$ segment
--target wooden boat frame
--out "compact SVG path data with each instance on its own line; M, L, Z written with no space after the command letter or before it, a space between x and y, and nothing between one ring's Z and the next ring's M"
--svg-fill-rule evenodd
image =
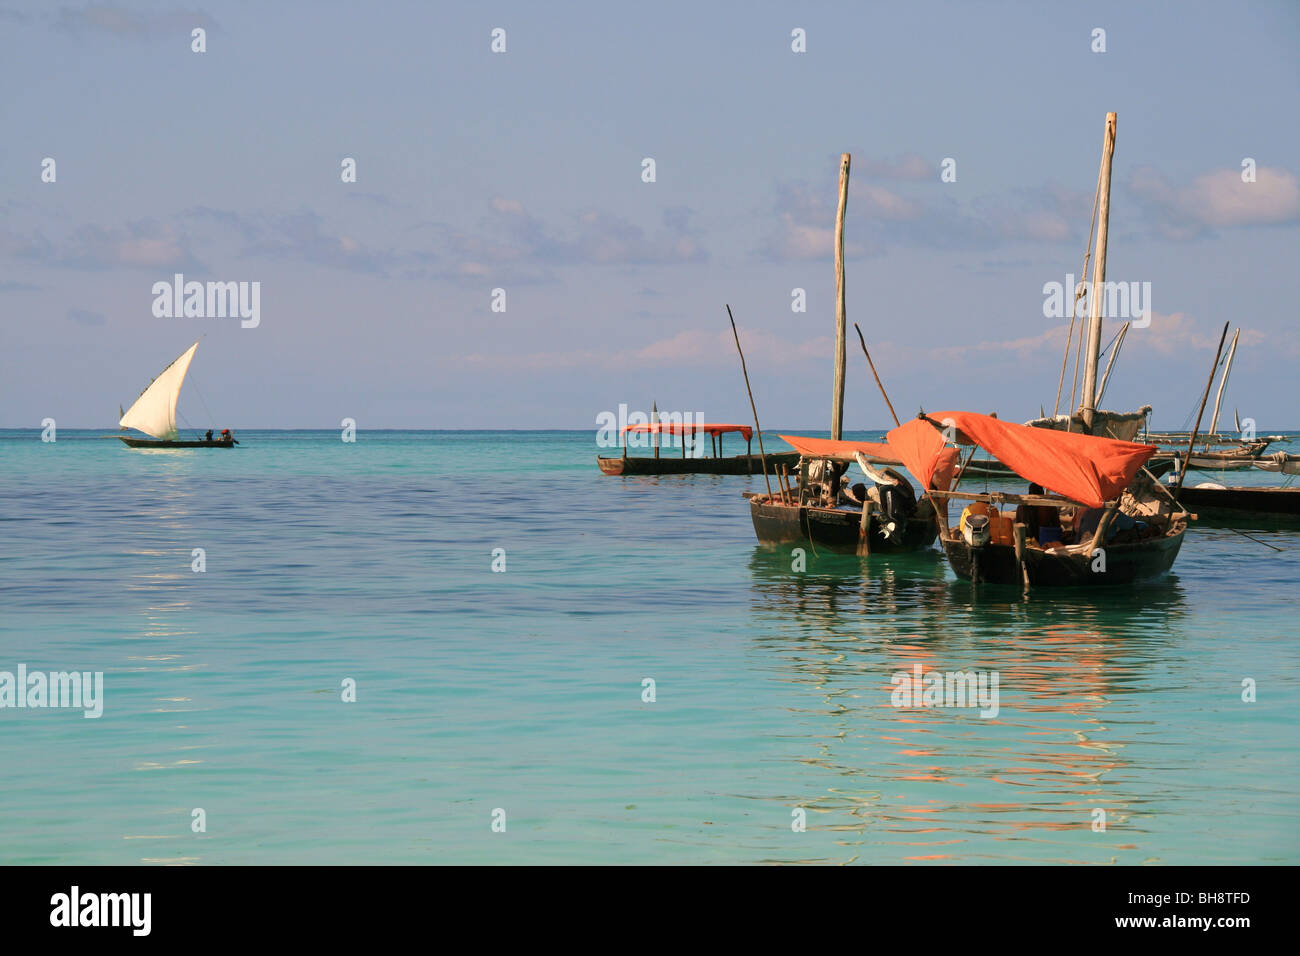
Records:
M881 529L879 508L868 499L859 511L811 503L808 494L808 468L812 461L834 461L838 459L799 457L798 484L792 488L788 486L789 472L778 472L778 477L786 480L779 493L747 493L755 533L760 543L771 546L804 542L810 543L814 549L824 549L835 553L862 555L918 551L931 547L939 531L937 508L924 497L917 501L917 512L909 518L900 541L890 540Z
M711 431L718 428L743 432L749 426L732 426L702 425L690 428L677 423L680 428L681 456L659 456L660 444L654 444L654 456L628 456L628 428L622 432L622 455L618 457L597 456L597 464L603 474L614 476L668 475L689 474L738 475L763 474L765 461L768 474L778 474L781 469L794 466L800 456L796 453L780 453L765 455L752 454L752 436L746 439L746 453L742 455L721 456L723 432ZM697 456L687 454L687 437L694 443L702 432L710 435L713 456ZM670 429L675 423L665 423ZM670 430L667 434L679 434ZM653 431L656 436L663 432Z
M1182 545L1188 521L1196 517L1182 510L1163 515L1138 511L1133 517L1151 521L1157 532L1149 537L1129 542L1107 540L1115 515L1121 511L1121 498L1104 505L1103 515L1094 534L1085 542L1046 547L1028 539L1025 523L1014 523L1014 544L990 542L978 545L969 544L959 526L955 528L947 524L947 508L943 509L944 525L939 536L952 570L963 580L1030 587L1085 586L1126 584L1160 575L1172 567ZM1029 495L931 490L935 498L982 501L1000 508L1006 504L1090 510L1085 504L1055 495ZM1131 509L1139 503L1126 488ZM1160 487L1153 478L1150 484Z
M740 455L736 456L691 458L661 457L607 457L597 456L597 464L603 474L615 476L670 475L693 474L738 475L762 474L764 457L757 455ZM788 468L796 465L799 455L795 453L766 454L767 470L769 474L778 474L782 467Z
M117 436L129 447L134 448L159 449L184 448L233 448L235 444L233 439L226 441L211 440L196 440L192 441L176 440L142 439L121 435Z
M1022 480L1009 466L993 458L972 458L964 467L962 471L963 476L993 479ZM1178 462L1177 456L1168 457L1157 454L1148 461L1148 469L1156 478L1173 471ZM1191 467L1196 467L1195 459Z
M1178 497L1187 507L1195 509L1199 517L1209 526L1250 526L1264 528L1300 527L1300 486L1234 486L1211 488L1184 485Z

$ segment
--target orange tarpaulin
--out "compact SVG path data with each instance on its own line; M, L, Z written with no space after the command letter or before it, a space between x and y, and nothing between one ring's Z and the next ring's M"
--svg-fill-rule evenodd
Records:
M921 420L914 420L890 431L887 435L888 445L907 468L922 484L923 488L930 488L932 479L936 488L943 490L949 489L958 461L958 454L955 449L947 447L942 434ZM923 428L912 428L920 424Z
M682 434L706 433L716 435L731 432L739 432L746 441L750 441L752 434L752 428L746 425L732 424L685 424L681 422L660 422L658 423L647 423L625 426L622 432Z
M929 417L953 426L971 441L1005 464L1023 478L1067 498L1092 507L1102 507L1107 500L1115 499L1132 481L1138 471L1157 449L1152 446L1093 436L1014 424L985 415L968 412L940 412ZM927 421L915 419L890 432L887 438L911 470L912 464L904 455L917 455L917 466L925 468L925 448L933 447L935 435L942 441L942 434Z
M891 444L778 435L805 457L824 458L853 461L856 453L860 453L871 462L888 465L903 464L922 484L922 490L929 488L931 477L937 473L940 483L937 487L947 489L957 462L956 450L945 448L941 437L936 434L937 448L931 449L927 461L936 461L929 472L922 474Z
M879 443L839 440L797 436L777 435L802 455L811 458L826 458L853 461L856 453L860 453L869 459L873 459L886 464L902 464L901 459L887 444Z

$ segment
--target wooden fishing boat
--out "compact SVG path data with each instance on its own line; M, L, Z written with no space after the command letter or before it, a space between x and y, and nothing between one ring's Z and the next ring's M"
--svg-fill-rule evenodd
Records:
M622 458L608 457L598 457L597 462L602 474L617 476L699 474L728 475L763 474L763 458L757 454L740 456L691 458L685 459L666 457L659 458L635 457ZM766 455L768 473L774 474L781 467L792 468L797 464L798 456L794 454Z
M750 426L733 424L690 423L662 421L627 426L622 430L623 454L620 458L597 456L597 464L603 474L616 476L696 474L732 475L763 474L764 456L752 454L751 444L753 431ZM654 456L628 456L628 434L660 436L667 435L679 439L681 455L660 455L661 448L656 445ZM746 440L747 450L745 455L725 456L721 455L723 434L738 433ZM766 455L767 471L773 475L781 469L795 467L799 457L797 453ZM704 447L699 443L701 435L709 435L712 447L713 456L696 455Z
M906 520L901 533L897 538L888 537L881 529L880 515L873 510L865 526L860 511L849 508L832 508L798 504L797 500L770 499L763 493L750 498L752 521L758 541L766 545L811 543L814 549L844 554L876 554L923 550L932 546L938 533L938 522L931 507L923 505L916 515Z
M1157 448L1131 441L1149 413L1149 405L1134 413L1111 413L1099 408L1114 359L1127 327L1121 330L1104 377L1098 381L1103 320L1100 290L1104 288L1108 231L1111 170L1117 122L1116 113L1106 117L1094 223L1096 238L1086 329L1080 325L1079 353L1085 361L1078 411L1019 425L971 412L943 412L931 417L923 414L888 433L887 440L915 476L927 484L946 443L976 446L1030 485L1027 494L932 489L932 498L968 500L955 527L949 524L945 507L939 537L952 571L964 580L1023 586L1102 586L1128 583L1162 574L1171 568L1181 548L1190 516L1144 467Z
M1222 403L1241 333L1239 327L1234 333L1224 364L1208 431L1199 438L1199 450L1197 447L1197 433L1149 433L1144 437L1147 442L1162 446L1162 455L1172 456L1178 463L1188 457L1188 468L1212 471L1245 470L1252 469L1270 445L1276 442L1288 440L1286 436L1278 435L1243 437L1225 437L1217 432ZM1234 412L1234 418L1238 433L1242 433L1240 422Z
M1282 486L1227 486L1212 482L1203 482L1190 487L1183 484L1181 473L1174 492L1185 507L1194 508L1205 523L1216 526L1251 526L1263 528L1300 527L1300 487ZM1165 442L1175 440L1183 447L1171 454L1180 464L1187 457L1187 468L1217 471L1257 470L1292 475L1300 474L1300 457L1280 451L1270 455L1263 454L1271 443L1290 441L1287 435L1275 435L1235 439L1221 437L1216 433L1223 398L1241 332L1237 329L1226 357L1209 430L1210 437L1196 450L1198 431L1182 436L1160 435L1155 437ZM1234 412L1234 423L1240 433L1241 423ZM1187 449L1193 449L1189 459Z
M962 476L991 479L1012 480L1018 479L1015 472L1004 464L993 459L982 457L974 457L962 467ZM1160 477L1174 470L1178 462L1177 456L1163 456L1158 452L1147 462L1147 468L1155 477Z
M215 439L180 440L176 424L177 405L180 391L199 343L196 342L165 368L144 390L130 408L120 414L119 424L122 431L133 428L151 437L142 438L126 435L117 435L128 447L152 449L207 448L231 448L237 443L228 431L223 431L222 437Z
M1193 469L1207 471L1233 471L1253 469L1268 445L1269 441L1261 441L1218 450L1208 446L1192 452L1188 466ZM1178 465L1186 456L1187 438L1183 438L1183 448L1163 446L1153 458L1157 461L1168 461L1173 465Z
M150 439L141 439L125 436L117 436L128 446L134 448L233 448L235 443L233 439L227 441L188 440L178 440L174 441Z
M833 399L829 439L779 435L799 453L798 476L793 485L787 468L778 469L778 489L775 493L769 484L766 494L749 495L752 522L759 541L767 545L808 542L813 549L862 555L922 550L931 547L940 526L940 504L924 494L931 486L931 474L921 484L923 498L918 502L915 490L904 475L890 467L903 462L883 443L843 441L847 325L844 262L844 231L851 157L845 152L841 156L834 252L836 281L836 339L833 370ZM899 421L873 363L860 328L854 323L864 355L896 425ZM846 472L855 461L870 483L849 484ZM955 452L946 460L942 480L945 488L957 461Z
M1162 574L1171 568L1181 547L1190 515L1142 468L1155 448L1113 439L1018 425L970 412L942 412L933 417L923 416L889 432L888 441L915 477L928 483L945 443L945 429L961 445L975 445L1010 467L1017 476L1043 490L1022 494L931 489L931 498L969 500L957 526L949 525L946 507L938 512L943 522L939 537L953 572L965 580L1022 586L1098 586L1128 583ZM1017 506L1014 513L1003 512L1004 505Z
M1064 548L1051 550L1028 548L1018 554L1014 547L993 544L976 549L950 536L944 538L943 543L950 567L963 580L1038 587L1085 586L1126 584L1159 576L1172 568L1183 541L1183 528L1172 534L1162 534L1152 540L1130 543L1112 543L1105 546L1105 568L1098 572L1094 568L1096 549L1090 544L1081 545L1072 550Z
M1300 527L1300 487L1282 486L1242 486L1228 487L1211 483L1203 483L1195 486L1184 486L1178 493L1179 500L1187 508L1194 509L1202 522L1210 526L1248 524L1269 527Z
M907 478L890 467L903 464L885 444L780 435L782 439L799 451L797 478L793 480L787 468L778 473L780 491L769 494L747 493L755 535L765 545L809 543L816 550L859 555L915 551L932 547L940 526L935 503L928 499L918 500ZM847 468L857 461L870 484L848 485ZM943 474L950 478L957 459L954 451Z

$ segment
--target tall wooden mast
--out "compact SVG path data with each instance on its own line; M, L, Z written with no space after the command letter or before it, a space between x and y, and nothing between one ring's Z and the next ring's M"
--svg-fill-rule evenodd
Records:
M1104 295L1111 173L1116 136L1117 114L1111 111L1107 116L1100 172L1097 234L1089 299L1090 311L1086 360L1080 413L1086 428L1091 430L1096 409L1097 391L1097 378L1102 332L1102 304Z
M846 321L844 261L844 222L847 203L851 154L843 153L841 157L839 184L839 194L835 234L836 300L836 345L834 375L834 393L832 410L831 437L835 440L841 440L845 386L846 358Z

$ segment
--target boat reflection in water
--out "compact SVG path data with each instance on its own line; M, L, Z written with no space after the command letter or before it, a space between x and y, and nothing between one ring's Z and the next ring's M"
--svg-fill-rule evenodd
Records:
M806 810L809 841L772 844L770 860L785 862L1142 862L1143 806L1149 799L1130 749L1153 724L1141 711L1152 669L1178 638L1185 597L1174 577L1157 588L1109 593L1104 603L1070 592L988 595L948 576L940 552L893 557L886 565L835 556L810 556L805 572L795 572L790 554L758 547L751 556L754 645L765 680L764 695L780 702L784 714L775 748L789 778L787 804ZM895 706L896 678L907 678L919 673L996 675L997 714L983 719L979 707Z
M141 609L143 619L138 637L144 639L192 637L195 632L189 624L189 613L193 607L188 593L197 585L190 542L208 539L195 528L196 510L200 505L192 483L192 462L186 460L190 453L178 451L141 452L161 456L132 492L123 494L122 509L148 518L142 530L127 531L122 553L131 570L122 583L127 591L138 592L144 603Z

